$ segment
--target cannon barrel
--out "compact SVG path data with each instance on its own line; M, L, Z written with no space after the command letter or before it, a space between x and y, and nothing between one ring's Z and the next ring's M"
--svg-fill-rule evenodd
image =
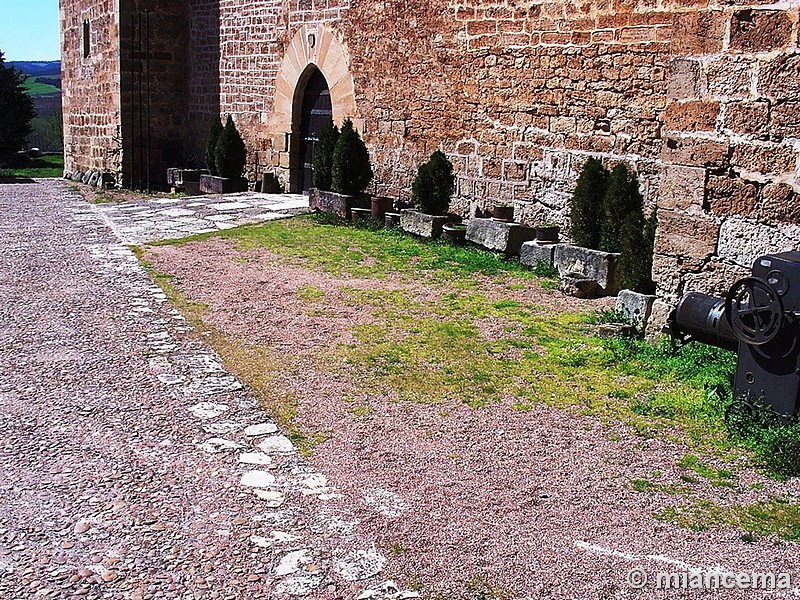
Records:
M725 316L725 299L720 298L697 292L689 292L683 296L670 316L669 330L674 339L685 341L697 341L710 345L733 351L738 350L739 340L731 328Z

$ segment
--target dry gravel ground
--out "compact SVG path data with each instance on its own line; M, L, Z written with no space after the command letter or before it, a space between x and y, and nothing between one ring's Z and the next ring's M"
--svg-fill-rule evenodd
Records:
M372 412L355 418L347 409L342 396L358 394L359 381L343 373L332 379L316 359L320 349L347 339L351 325L364 317L355 309L338 319L315 319L297 301L297 290L305 283L333 291L344 285L368 285L282 264L267 253L244 260L230 245L218 241L157 249L150 255L160 270L176 274L176 286L191 299L209 304L206 319L234 340L269 346L279 358L291 356L292 368L283 371L278 383L298 398L298 423L306 430L330 434L306 462L289 446L248 392L220 367L219 359L188 327L101 220L96 208L84 203L60 181L0 187L0 459L0 598L280 598L302 593L312 598L413 597L385 585L382 593L374 592L389 575L431 598L489 599L493 590L508 598L538 598L763 597L759 591L659 591L650 582L642 592L628 587L625 575L634 567L650 574L694 568L730 572L791 572L800 586L797 545L766 537L747 545L735 528L695 533L651 518L659 506L657 496L632 492L629 480L659 469L669 474L686 449L665 441L644 441L620 427L609 429L594 420L540 405L525 414L501 402L475 411L458 401L433 406L369 397ZM768 594L771 598L797 597L795 589ZM242 458L271 464L240 464Z
M301 457L239 382L223 370L217 356L195 335L144 272L129 249L119 244L97 210L59 181L45 180L32 184L0 184L0 380L0 599L9 600L36 598L282 598L309 592L320 598L350 598L380 587L383 559L334 489ZM384 584L384 598L414 597Z

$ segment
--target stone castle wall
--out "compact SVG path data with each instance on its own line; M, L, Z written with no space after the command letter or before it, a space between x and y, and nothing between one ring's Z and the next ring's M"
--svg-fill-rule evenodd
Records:
M623 160L637 172L648 208L658 206L659 221L654 270L659 295L670 302L689 289L720 293L746 271L759 253L797 247L800 242L797 166L800 72L798 0L777 4L719 5L691 0L519 2L515 0L455 0L445 4L422 0L373 2L338 0L187 0L183 33L175 32L187 53L174 52L172 62L183 70L163 111L174 114L176 136L183 126L183 157L202 163L202 146L212 117L233 115L249 148L249 176L273 171L290 190L298 140L294 113L309 62L318 65L329 82L336 121L352 117L367 141L377 174L371 191L407 200L417 165L439 147L453 160L458 177L454 208L467 215L498 200L515 202L517 218L527 223L557 221L568 233L568 204L580 167L588 156L600 157L609 166Z
M120 170L121 146L120 96L119 81L119 20L109 0L85 0L74 3L60 2L62 77L62 104L64 123L65 169L69 171L82 170L104 171L116 173ZM88 23L89 55L84 58L84 22Z

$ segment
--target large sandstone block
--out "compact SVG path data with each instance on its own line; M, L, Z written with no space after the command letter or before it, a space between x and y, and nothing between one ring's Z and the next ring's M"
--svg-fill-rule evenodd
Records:
M670 62L667 83L667 98L671 100L677 100L695 98L704 95L707 87L705 78L702 73L700 62L696 60L686 59L675 59Z
M502 252L509 255L519 255L522 243L536 239L535 228L529 227L516 223L500 222L492 219L474 218L468 222L466 240L492 250Z
M713 217L701 215L689 215L669 210L658 210L658 225L655 243L655 251L660 254L678 257L684 257L703 260L715 253L719 230L719 225Z
M739 143L734 146L731 162L733 166L745 171L769 174L793 173L797 166L797 154L792 146L761 143Z
M725 259L745 268L751 267L755 259L765 254L798 249L800 245L800 226L794 225L771 226L738 217L731 217L724 222L720 229L718 254L720 258Z
M750 95L754 62L746 57L734 57L723 55L710 61L706 67L706 81L708 93L715 95L741 99L748 98Z
M673 21L673 44L685 54L692 55L711 54L722 50L723 40L725 29L725 17L723 12L719 10L706 10L704 11L675 13Z
M709 205L712 212L717 215L735 215L748 216L753 213L757 204L759 190L756 184L737 177L723 176L710 176L707 184Z
M715 131L720 108L719 102L713 101L690 100L685 102L673 102L668 105L664 113L664 127L669 130L687 131L691 132L698 131Z
M446 215L443 216L426 214L412 209L405 209L401 211L400 222L401 227L405 232L425 238L436 239L441 236L443 226L451 219Z
M693 213L701 212L704 205L707 173L706 169L698 167L689 167L674 165L670 165L663 168L659 192L660 199L659 204L662 208L678 209Z
M670 163L689 166L720 168L726 166L728 161L729 144L725 141L721 141L698 138L680 138L676 137L666 139L661 154L661 159L666 163Z
M766 52L787 47L791 44L793 23L789 11L771 10L759 10L748 9L735 11L731 17L730 26L730 49L745 52Z
M789 223L800 224L800 197L789 184L781 183L770 183L763 188L761 196L762 198L760 209L760 215L762 220L774 222L785 222Z
M724 113L723 128L731 131L736 134L752 135L758 137L764 137L768 135L769 131L770 106L768 102L762 101L753 102L741 101L735 101L726 104Z
M541 244L535 240L525 242L521 245L520 252L520 262L524 265L534 267L541 263L549 265L553 264L555 248L562 244Z
M761 67L760 75L757 86L759 95L767 96L775 100L796 100L800 94L800 54L783 54L768 62Z
M558 270L560 275L579 274L598 282L597 292L602 295L615 295L620 289L619 276L617 266L620 254L600 251L567 244L558 244L554 250L553 264Z

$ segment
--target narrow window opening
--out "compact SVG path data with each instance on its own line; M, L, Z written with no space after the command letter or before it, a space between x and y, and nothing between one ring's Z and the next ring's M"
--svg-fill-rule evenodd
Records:
M83 54L83 58L88 58L90 55L90 24L89 20L84 20L82 27L82 38Z

